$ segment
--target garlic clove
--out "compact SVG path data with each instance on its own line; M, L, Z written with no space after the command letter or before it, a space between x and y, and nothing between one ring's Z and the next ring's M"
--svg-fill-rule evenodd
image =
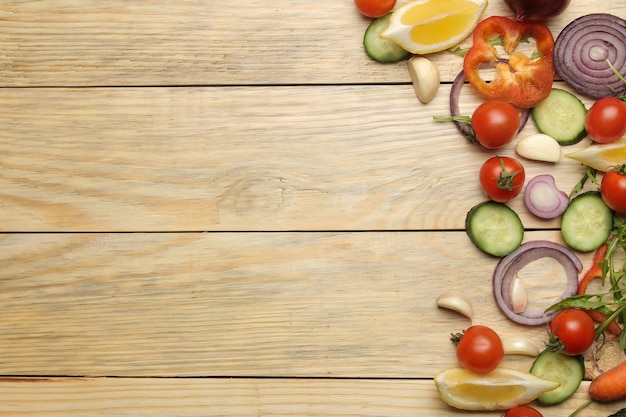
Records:
M473 316L473 309L471 303L465 296L460 293L452 291L448 291L440 295L437 299L437 304L439 307L448 309L459 313L467 317L471 320Z
M528 300L526 287L522 280L517 276L515 276L511 284L511 300L512 308L515 313L520 313L526 310Z
M539 355L540 351L537 345L527 338L523 336L513 336L502 339L505 354L510 355L520 355L531 356L535 357Z
M421 56L413 56L408 62L408 67L414 90L418 99L425 104L429 102L435 97L440 85L440 73L437 67L429 60Z
M555 139L548 135L539 133L520 139L516 147L517 154L525 158L538 161L549 162L558 163L562 156L562 149L560 144Z

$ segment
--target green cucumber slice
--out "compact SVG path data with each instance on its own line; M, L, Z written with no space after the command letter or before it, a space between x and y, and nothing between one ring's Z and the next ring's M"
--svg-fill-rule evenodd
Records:
M607 241L613 228L613 212L604 202L599 192L595 191L589 191L574 197L561 217L561 233L565 243L571 248L583 252L589 252L595 250Z
M569 356L562 353L545 350L536 358L529 372L538 377L557 382L561 384L558 388L547 392L541 395L537 398L538 402L545 405L552 405L561 403L573 395L580 385L583 379L584 373L584 363L581 356Z
M491 201L486 201L475 206L467 213L465 225L467 233L470 239L478 248L487 253L494 256L505 256L520 246L524 235L524 227L517 213L505 204Z
M388 25L391 13L390 13L372 21L366 30L364 35L363 44L366 52L368 56L377 61L383 63L394 63L408 58L411 54L407 51L395 43L386 39L383 39L380 35Z
M587 134L585 128L585 118L587 110L581 100L573 94L563 89L553 88L549 96L537 105L531 110L531 114L539 131L552 137L562 146L572 145L581 141Z

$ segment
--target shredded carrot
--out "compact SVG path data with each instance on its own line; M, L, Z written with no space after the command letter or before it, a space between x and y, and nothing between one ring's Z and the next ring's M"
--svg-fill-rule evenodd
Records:
M593 379L589 387L589 396L598 401L615 401L626 397L626 362L623 362Z

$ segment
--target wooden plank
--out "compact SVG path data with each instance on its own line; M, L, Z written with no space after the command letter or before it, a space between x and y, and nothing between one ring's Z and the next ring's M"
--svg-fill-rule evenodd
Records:
M77 86L168 85L392 83L410 81L405 63L381 65L367 58L362 47L362 38L369 21L357 12L352 2L293 0L276 0L269 6L263 1L189 0L109 0L56 0L36 1L4 0L0 9L0 86ZM570 20L591 11L606 11L606 2L602 0L572 2L564 14L550 21L549 26L556 35ZM444 80L451 81L462 66L462 59L443 52L431 56L440 67ZM503 2L491 2L485 15L512 15ZM611 13L626 17L626 5L622 2L611 2Z
M438 397L433 382L428 380L257 379L243 378L239 379L219 378L214 379L126 378L1 378L0 383L0 416L24 415L31 414L42 417L113 416L131 415L135 417L148 416L152 417L167 416L193 417L228 416L246 417L267 416L311 416L326 417L349 416L375 417L390 416L458 416L460 412L447 407ZM541 412L552 417L566 417L586 400L585 391L588 383L584 383L575 396L559 407L544 407L533 404ZM625 406L626 401L606 404L594 403L587 408L584 415L606 416ZM498 412L472 412L472 416L480 417L495 416Z
M462 232L300 233L0 234L0 299L3 307L0 313L0 375L180 376L302 376L428 378L457 362L448 335L468 326L467 318L436 307L435 298L446 290L456 289L474 300L475 322L495 327L504 336L523 333L542 346L546 338L545 327L529 328L513 325L500 314L492 298L491 276L497 260L478 252ZM561 290L564 280L560 265L540 262L524 270L532 309L546 307ZM557 232L529 232L526 238L558 240ZM511 357L504 362L528 368L532 359ZM581 258L588 264L590 255Z
M466 211L484 199L476 179L480 164L495 152L474 147L458 134L452 123L432 121L434 115L448 115L449 86L443 86L436 99L426 107L418 102L410 86L360 86L165 88L45 89L1 89L0 98L4 108L0 115L0 231L101 231L310 230L463 229ZM525 162L528 177L549 172L556 176L558 185L569 192L584 173L579 163L564 158L558 165ZM540 221L527 212L520 198L511 204L530 228L558 227L558 222ZM462 111L469 115L479 99L468 87L461 103ZM498 152L503 155L514 155L514 142ZM537 132L532 121L518 138Z

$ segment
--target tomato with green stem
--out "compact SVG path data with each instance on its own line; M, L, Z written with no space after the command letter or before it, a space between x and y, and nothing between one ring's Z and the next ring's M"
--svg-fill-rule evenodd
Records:
M508 410L504 415L504 417L544 417L541 413L535 409L529 406L524 405L520 405Z
M626 103L618 98L612 97L606 97L600 99L593 104L587 113L585 120L585 128L589 137L595 142L600 143L609 143L614 142L623 137L626 132Z
M609 169L604 175L601 182L600 192L605 203L614 211L620 213L626 213L626 164L625 164Z
M504 349L502 341L498 334L492 329L483 325L472 325L461 334L453 335L452 341L457 344L456 351L457 358L461 366L470 371L477 373L487 373L497 368L504 356Z
M393 8L395 6L396 0L354 0L355 5L360 12L367 17L376 18L383 16L390 12Z
M564 352L564 354L573 356L585 353L593 343L595 336L595 326L593 321L589 315L583 310L574 308L570 308L559 311L550 322L549 327L551 339L548 347L552 350Z
M508 202L520 194L525 181L525 171L523 165L517 160L511 157L499 156L494 156L485 161L481 167L479 173L479 180L483 191L491 200L502 203Z

